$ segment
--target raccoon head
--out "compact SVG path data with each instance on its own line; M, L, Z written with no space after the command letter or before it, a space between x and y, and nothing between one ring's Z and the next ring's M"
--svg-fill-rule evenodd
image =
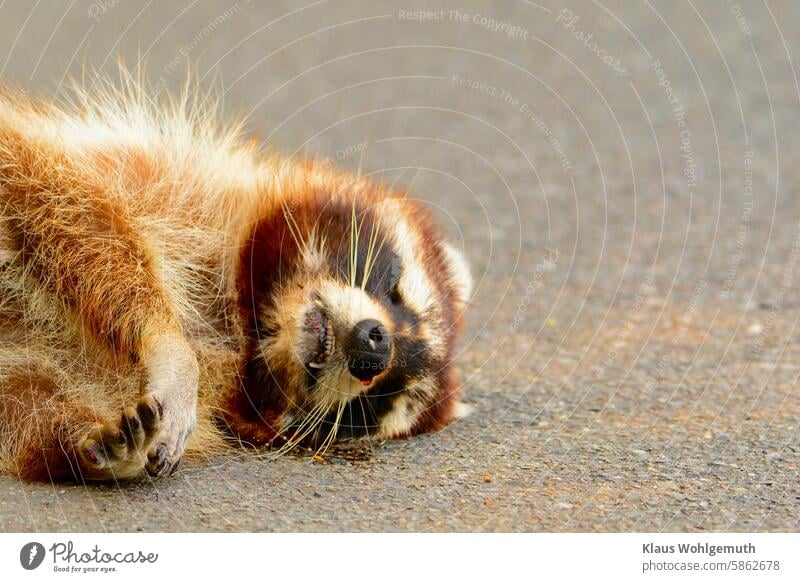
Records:
M248 368L249 396L262 417L277 425L274 429L297 442L328 444L336 439L359 437L394 438L437 429L453 419L458 405L458 389L451 366L456 335L471 289L470 275L462 255L443 240L429 213L416 201L372 190L347 196L308 192L286 201L257 226L246 252L255 348Z

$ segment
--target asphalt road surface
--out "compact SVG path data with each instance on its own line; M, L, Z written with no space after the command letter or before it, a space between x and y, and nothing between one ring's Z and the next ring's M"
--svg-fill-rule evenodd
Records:
M800 6L793 2L575 2L566 7L549 0L494 3L386 2L72 2L0 2L0 68L3 80L49 95L84 66L112 72L119 57L130 66L143 59L154 85L179 88L188 61L206 84L224 88L226 111L250 116L249 128L278 151L314 153L411 189L434 207L444 227L469 258L477 283L457 366L473 415L437 434L400 442L368 443L326 454L324 463L301 454L276 460L238 454L188 466L169 479L120 486L25 484L0 475L0 531L400 530L537 531L787 531L800 529L800 390L798 259L800 255L800 85L800 45L790 26L800 20Z

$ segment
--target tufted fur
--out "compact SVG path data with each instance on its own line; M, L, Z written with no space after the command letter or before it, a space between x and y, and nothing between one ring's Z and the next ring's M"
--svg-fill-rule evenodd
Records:
M293 353L304 332L296 323L310 300L310 289L319 285L334 310L334 297L342 297L336 321L356 316L355 302L393 322L380 297L335 278L331 241L351 236L354 225L391 219L372 228L381 242L376 261L390 246L406 265L403 283L409 309L422 316L415 332L437 367L403 379L404 392L426 391L400 410L397 406L378 419L381 436L389 437L438 428L452 417L457 391L449 364L455 330L469 292L469 276L460 255L442 241L425 210L396 193L320 161L288 159L260 152L257 144L241 137L241 123L222 127L211 102L189 96L154 102L137 80L125 75L120 88L96 79L90 92L77 88L72 106L36 101L10 88L0 92L0 460L5 468L27 479L122 478L139 475L145 466L154 475L176 467L184 451L191 457L207 456L223 449L232 437L259 445L270 442L301 406L318 406L307 387L306 371ZM128 423L137 410L146 425L148 411L158 411L157 425L134 452ZM326 212L343 219L320 227L317 217ZM259 321L273 326L266 340L258 334ZM117 437L130 449L129 454L117 451Z

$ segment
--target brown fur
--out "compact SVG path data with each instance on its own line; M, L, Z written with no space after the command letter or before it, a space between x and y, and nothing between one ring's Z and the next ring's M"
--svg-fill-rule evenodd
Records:
M0 93L0 460L6 468L27 479L105 478L138 474L137 464L119 474L93 473L76 449L94 426L115 434L125 428L118 411L151 393L163 407L162 426L176 433L169 450L173 463L184 453L193 458L211 455L225 446L228 431L244 441L262 444L273 438L279 418L248 403L246 364L255 350L249 334L257 292L250 287L251 257L267 254L268 241L254 253L247 247L261 236L267 241L273 233L257 230L290 208L320 197L376 202L394 194L367 181L335 170L328 163L260 155L254 145L239 139L238 126L222 131L205 105L187 98L155 105L131 78L120 91L104 84L90 94L77 91L75 108L33 101L10 90ZM440 428L451 416L457 390L449 366L439 372L443 395L426 411L415 432ZM407 215L425 230L433 226L409 204ZM431 259L447 272L441 252ZM196 407L197 419L182 412ZM455 322L461 314L446 315Z

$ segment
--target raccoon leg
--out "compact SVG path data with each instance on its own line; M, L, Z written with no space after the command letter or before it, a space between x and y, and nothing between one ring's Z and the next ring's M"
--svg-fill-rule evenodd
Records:
M97 169L78 155L69 155L57 141L47 141L15 129L11 119L5 127L0 117L0 209L30 275L59 299L87 331L120 356L142 364L148 376L141 395L150 394L157 400L163 412L157 436L149 447L147 471L156 476L163 473L163 458L170 467L181 459L188 436L195 426L198 382L198 368L195 355L182 334L179 317L169 299L170 295L159 274L160 257L149 244L135 217L129 213L129 199L114 190L114 180L102 181Z
M45 370L18 368L0 380L0 433L2 437L2 456L8 467L23 479L41 481L120 479L140 474L145 466L147 449L157 434L160 421L160 410L157 402L150 394L142 397L135 408L127 406L117 418L109 422L98 423L96 411L82 402L76 401L60 388L56 379Z

